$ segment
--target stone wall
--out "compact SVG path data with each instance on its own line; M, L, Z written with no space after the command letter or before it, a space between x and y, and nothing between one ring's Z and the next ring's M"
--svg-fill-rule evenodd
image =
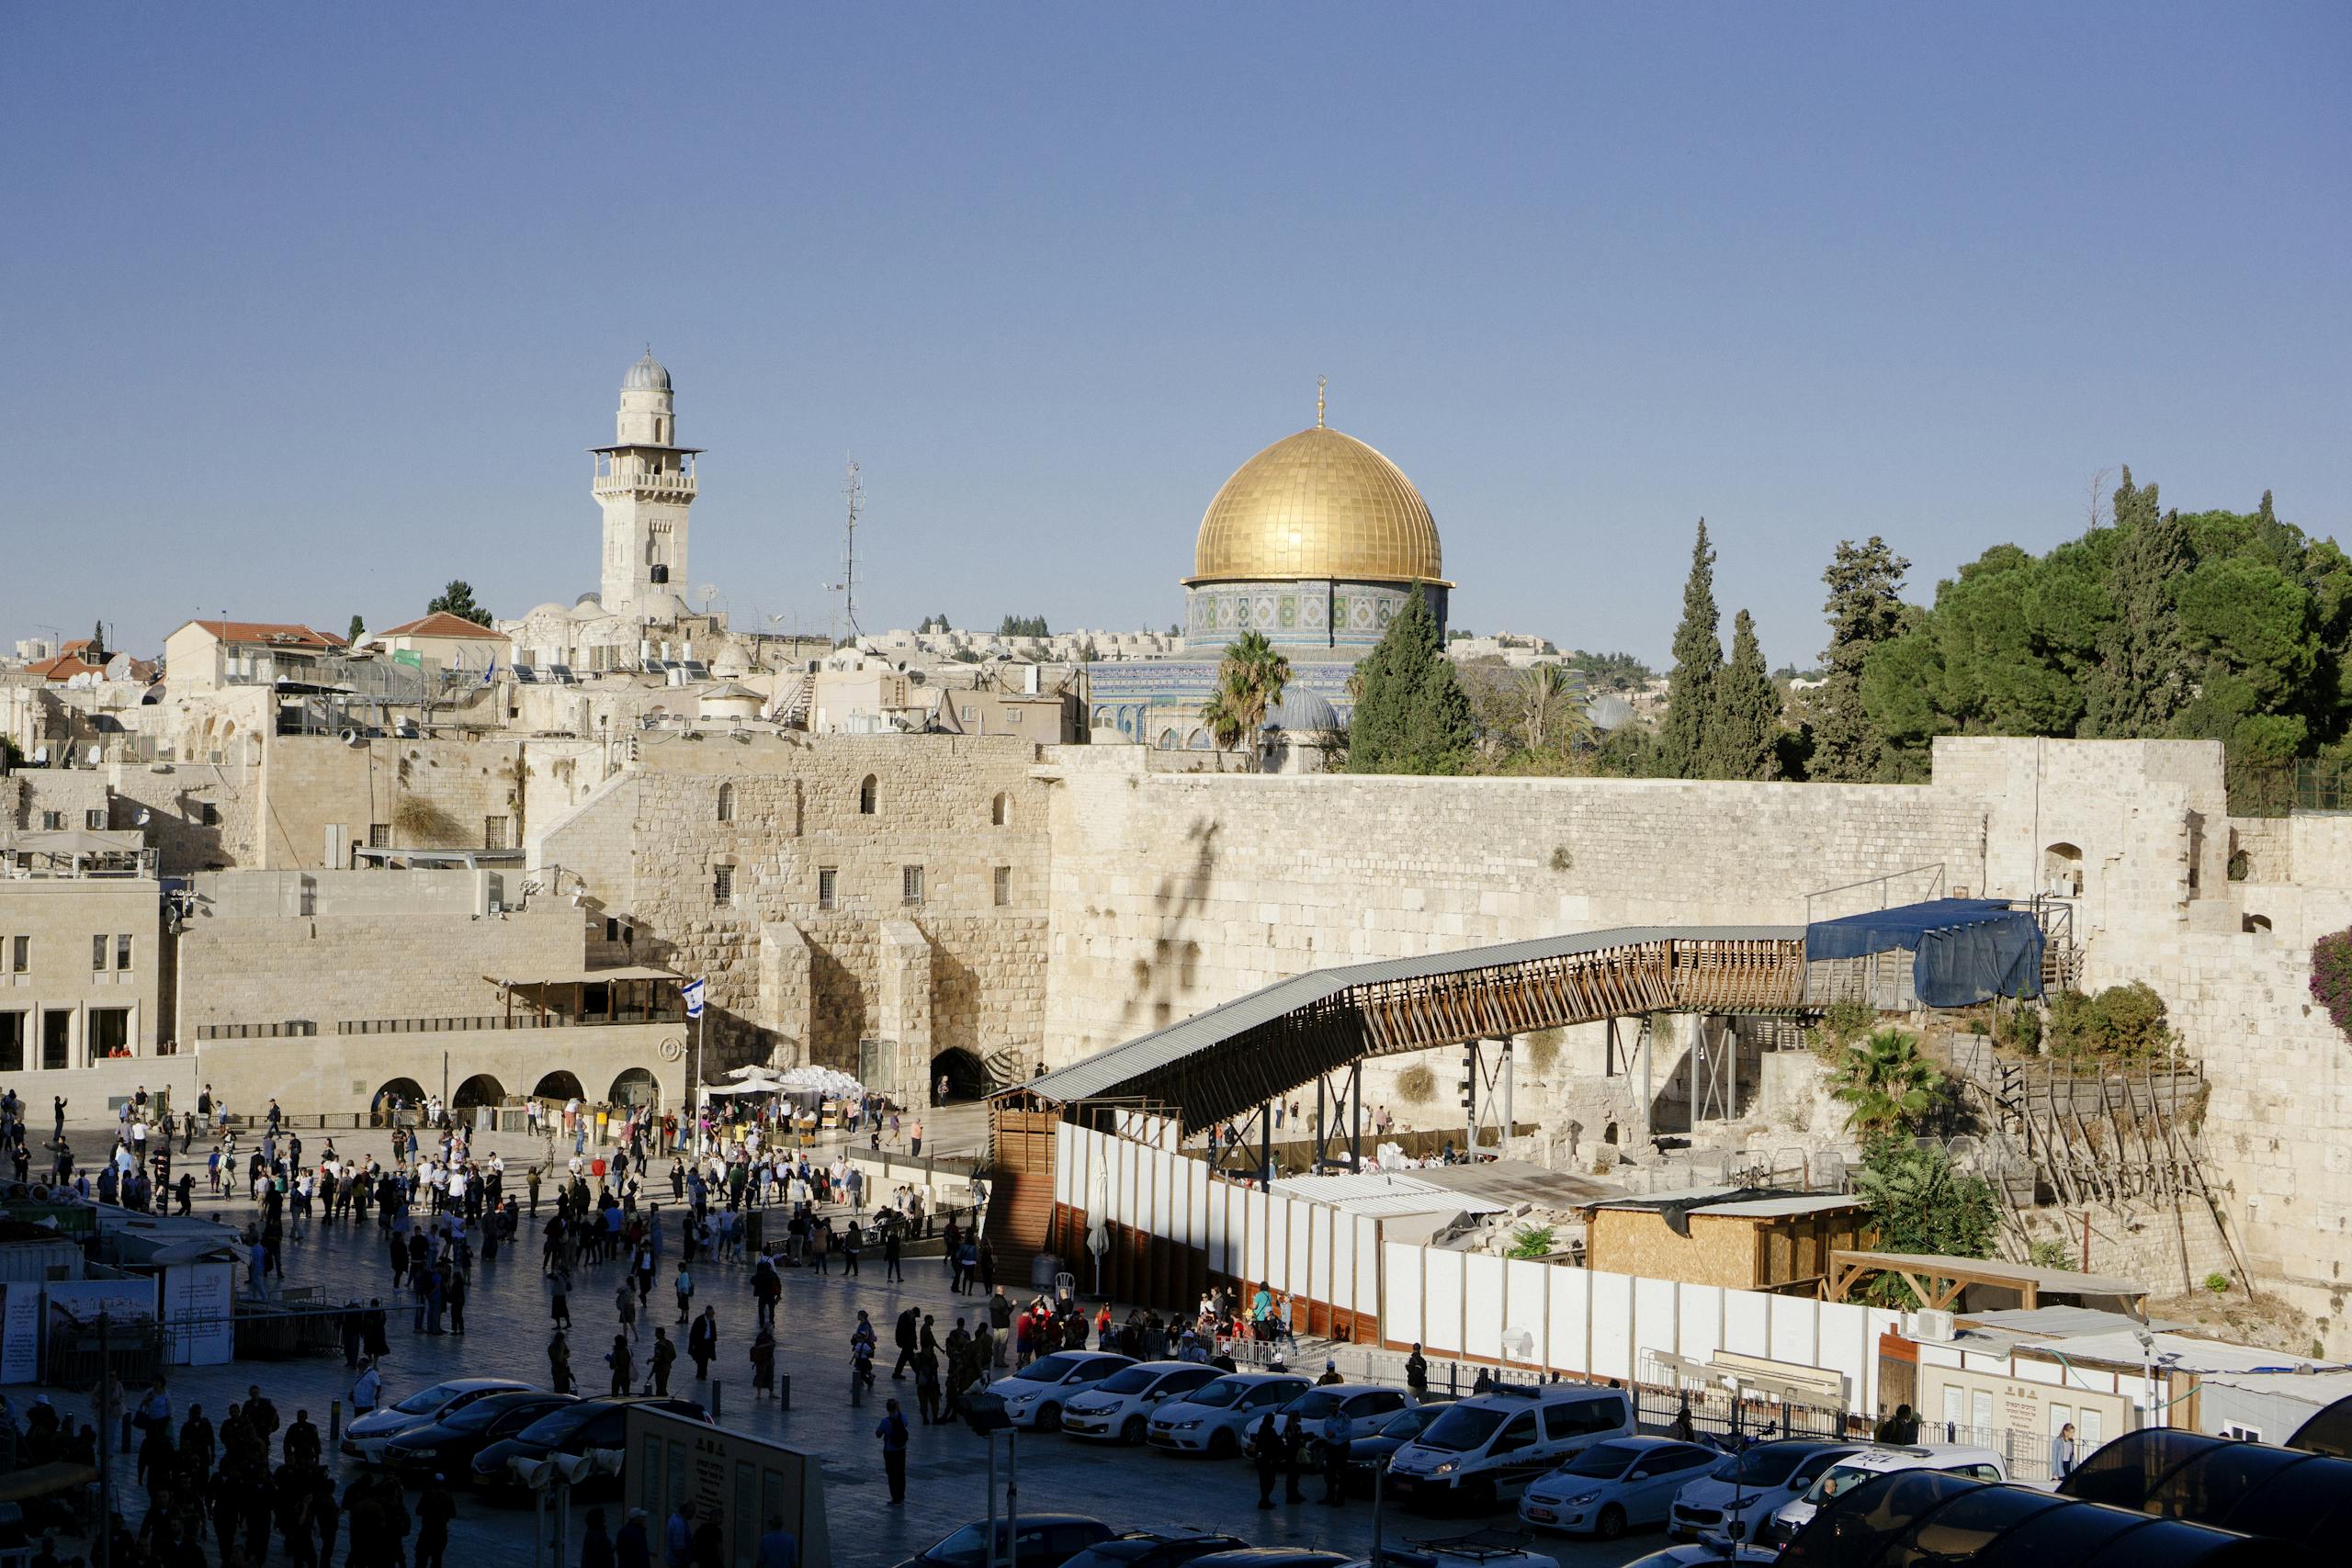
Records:
M316 868L328 865L329 830L335 829L344 852L334 863L349 864L348 848L368 845L372 826L387 827L391 845L403 848L485 848L491 818L501 821L507 848L519 848L528 825L524 819L525 740L510 737L467 739L376 739L347 745L334 737L275 737L266 750L262 777L259 865L271 868Z
M1572 779L1440 779L1348 776L1193 776L1148 773L1138 748L1060 748L1047 754L1054 793L1052 929L1046 1034L1046 1061L1057 1066L1289 975L1320 966L1620 925L1802 922L1809 893L1903 873L1896 898L1924 895L1939 866L1946 886L1983 885L1984 807L1926 786L1750 784ZM1846 912L1839 896L1815 912Z
M642 739L636 764L530 837L531 865L563 868L560 890L581 888L590 911L640 934L625 955L707 979L716 1038L786 1046L805 1059L854 1068L860 1040L880 1037L883 922L909 921L931 944L931 1045L1033 1061L1044 1023L1048 787L1034 775L1038 748L1019 739L910 736L725 739ZM808 949L805 968L786 983L764 931L781 922L795 929ZM807 1040L791 1040L788 1022L805 1005ZM920 897L909 901L908 867L920 871ZM622 949L596 946L597 961L624 961ZM863 785L874 779L873 811L861 810ZM833 872L830 908L820 886L824 870ZM718 896L721 869L729 884L725 903ZM1007 902L996 903L1000 868Z
M217 914L201 902L179 939L177 1030L183 1043L194 1041L202 1026L310 1021L324 1039L344 1021L503 1015L505 999L485 976L521 978L576 974L582 966L583 924L581 914L563 900L540 899L526 909L495 916L437 913L426 908L375 914L299 916ZM407 874L369 873L390 879Z

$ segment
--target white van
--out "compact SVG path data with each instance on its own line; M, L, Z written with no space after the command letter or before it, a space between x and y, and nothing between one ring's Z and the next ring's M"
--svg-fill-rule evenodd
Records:
M1624 1391L1572 1382L1523 1386L1510 1385L1453 1404L1416 1438L1395 1450L1386 1473L1385 1493L1402 1503L1429 1506L1453 1502L1487 1511L1519 1498L1528 1483L1596 1442L1634 1434L1634 1411Z
M2003 1483L2008 1480L2001 1455L1989 1448L1963 1445L1871 1446L1844 1457L1823 1472L1801 1496L1779 1509L1764 1532L1770 1538L1759 1544L1783 1546L1812 1519L1822 1506L1855 1486L1878 1476L1907 1470L1930 1469L1987 1483Z

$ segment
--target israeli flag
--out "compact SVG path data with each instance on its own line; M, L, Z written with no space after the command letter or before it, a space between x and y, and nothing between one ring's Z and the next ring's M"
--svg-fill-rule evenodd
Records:
M686 1017L698 1019L704 1011L704 981L698 978L683 982L681 987L682 994L685 1006Z

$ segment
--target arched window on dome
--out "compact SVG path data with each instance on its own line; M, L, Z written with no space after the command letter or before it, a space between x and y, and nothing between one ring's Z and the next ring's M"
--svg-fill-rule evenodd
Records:
M1178 732L1172 728L1162 730L1158 739L1159 750L1172 750L1177 749L1179 741Z
M1195 750L1208 750L1213 749L1213 741L1205 728L1194 728L1187 739L1187 748Z
M1011 812L1009 795L1004 792L1000 792L994 796L991 807L991 821L993 826L1003 827L1010 825Z
M876 776L868 773L859 785L858 801L858 810L861 815L875 815L878 791Z
M721 784L718 792L717 806L717 819L723 824L735 821L736 808L736 789L732 782Z

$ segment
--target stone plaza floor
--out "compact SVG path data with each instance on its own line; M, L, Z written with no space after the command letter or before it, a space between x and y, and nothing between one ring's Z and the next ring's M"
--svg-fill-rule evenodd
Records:
M697 1262L695 1305L718 1309L720 1424L822 1456L834 1561L843 1568L880 1568L901 1562L987 1510L987 1443L961 1424L927 1427L917 1422L912 1381L890 1381L892 1321L910 1303L935 1315L942 1340L958 1316L982 1310L984 1297L955 1295L938 1258L907 1260L904 1283L887 1282L879 1256L869 1256L858 1279L786 1269L778 1316L778 1378L790 1378L791 1407L752 1400L747 1355L755 1319L745 1264ZM1336 1508L1311 1502L1257 1510L1255 1474L1245 1462L1180 1459L1155 1451L1099 1447L1057 1435L1023 1435L1018 1456L1022 1509L1091 1514L1117 1529L1196 1528L1232 1533L1257 1544L1364 1552L1371 1543L1371 1505L1362 1499ZM527 1219L514 1247L475 1267L467 1336L414 1336L405 1297L392 1296L381 1233L373 1220L311 1226L285 1247L285 1285L313 1288L326 1303L381 1296L390 1312L385 1403L435 1382L456 1376L510 1376L545 1386L549 1290L539 1270L541 1227ZM289 1423L300 1407L324 1431L331 1402L346 1396L350 1376L338 1356L173 1370L169 1378L175 1424L198 1402L214 1419L257 1384ZM620 1263L582 1267L571 1295L572 1365L583 1394L604 1392ZM531 1510L491 1506L461 1492L451 1560L521 1563L532 1547ZM873 1428L895 1393L914 1422L906 1506L890 1508ZM1621 1564L1663 1543L1656 1531L1608 1545L1544 1536L1536 1547L1566 1565ZM882 1344L876 1393L854 1406L849 1393L850 1337L860 1308L869 1313ZM683 1342L670 1283L679 1251L674 1224L640 1328L639 1363L658 1325ZM1388 1510L1385 1535L1392 1545L1513 1522L1507 1513L1489 1520L1422 1518ZM199 1186L197 1213L236 1225L254 1216L248 1201L209 1199ZM115 1465L127 1517L136 1520L145 1506L127 1456ZM704 1393L683 1353L673 1374L672 1393ZM520 1138L496 1140L510 1163L509 1191L523 1192L514 1157L527 1149ZM339 1137L341 1151L383 1153L383 1134ZM61 1407L85 1413L87 1397L52 1394ZM74 1136L76 1148L101 1146L95 1134ZM340 1482L350 1465L328 1448ZM1319 1478L1306 1479L1307 1495L1320 1496ZM19 1406L31 1390L10 1391Z

